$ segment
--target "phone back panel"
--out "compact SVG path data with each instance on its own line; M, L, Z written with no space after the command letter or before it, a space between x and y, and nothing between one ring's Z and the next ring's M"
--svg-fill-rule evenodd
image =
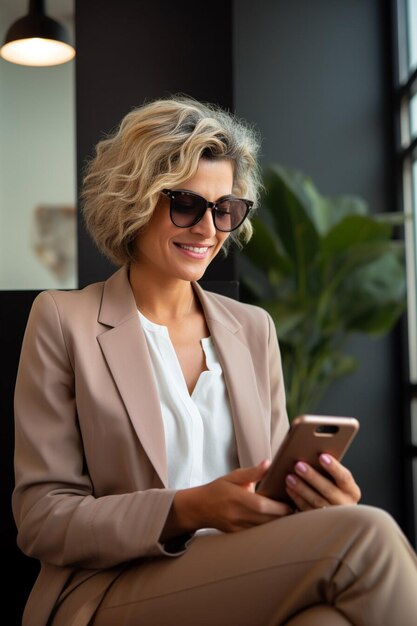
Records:
M305 415L295 418L292 422L286 437L276 454L265 477L258 485L257 492L279 501L291 502L285 490L285 478L287 474L294 473L294 467L297 461L304 461L325 475L326 473L319 463L319 456L323 453L328 453L340 461L346 452L359 427L359 423L355 418L330 416Z

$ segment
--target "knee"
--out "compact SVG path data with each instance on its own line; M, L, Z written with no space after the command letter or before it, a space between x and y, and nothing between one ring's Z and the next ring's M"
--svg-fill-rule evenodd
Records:
M347 507L350 515L353 521L357 520L358 523L371 528L377 529L382 532L392 533L400 530L398 525L394 518L386 511L380 508L368 505L359 505L355 506Z
M321 604L305 609L287 622L285 622L285 626L312 626L316 625L321 626L351 626L351 622L346 619L343 615L332 606L324 604Z
M392 516L387 512L379 508L367 505L360 505L349 507L343 507L347 522L352 529L356 528L361 534L365 534L376 545L382 545L387 546L398 541L403 541L404 537L398 524Z

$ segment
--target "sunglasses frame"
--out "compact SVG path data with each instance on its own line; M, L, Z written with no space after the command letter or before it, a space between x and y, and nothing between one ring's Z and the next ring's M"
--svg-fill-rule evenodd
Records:
M197 224L204 216L207 210L211 209L213 222L216 229L221 232L232 232L241 226L249 214L253 206L253 201L230 195L223 196L214 202L211 202L207 200L202 196L192 191L184 189L162 189L161 193L165 194L170 200L170 219L175 226L179 228L189 228ZM177 194L186 194L202 200L205 204L205 205L191 224L184 226L176 224L173 218L173 203L175 200ZM246 211L244 216L237 226L229 230L226 230L218 227L216 223L216 210L218 210L218 204L225 200L238 200L242 202L246 205Z

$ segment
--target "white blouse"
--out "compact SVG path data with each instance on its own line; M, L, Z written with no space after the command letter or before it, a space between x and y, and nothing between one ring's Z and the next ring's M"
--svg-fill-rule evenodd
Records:
M181 489L204 484L238 467L238 460L234 430L228 396L221 367L217 357L211 337L201 339L201 344L205 355L207 370L202 372L191 395L189 393L183 373L169 335L168 328L150 321L138 310L141 324L146 338L160 399L164 425L168 468L168 487L174 489Z

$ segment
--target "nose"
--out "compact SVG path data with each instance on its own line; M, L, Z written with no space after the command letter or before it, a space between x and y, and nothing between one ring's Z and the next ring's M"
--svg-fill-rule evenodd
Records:
M216 228L215 228L213 216L211 208L207 208L204 215L198 223L191 227L191 231L199 234L207 238L214 237L216 233Z

